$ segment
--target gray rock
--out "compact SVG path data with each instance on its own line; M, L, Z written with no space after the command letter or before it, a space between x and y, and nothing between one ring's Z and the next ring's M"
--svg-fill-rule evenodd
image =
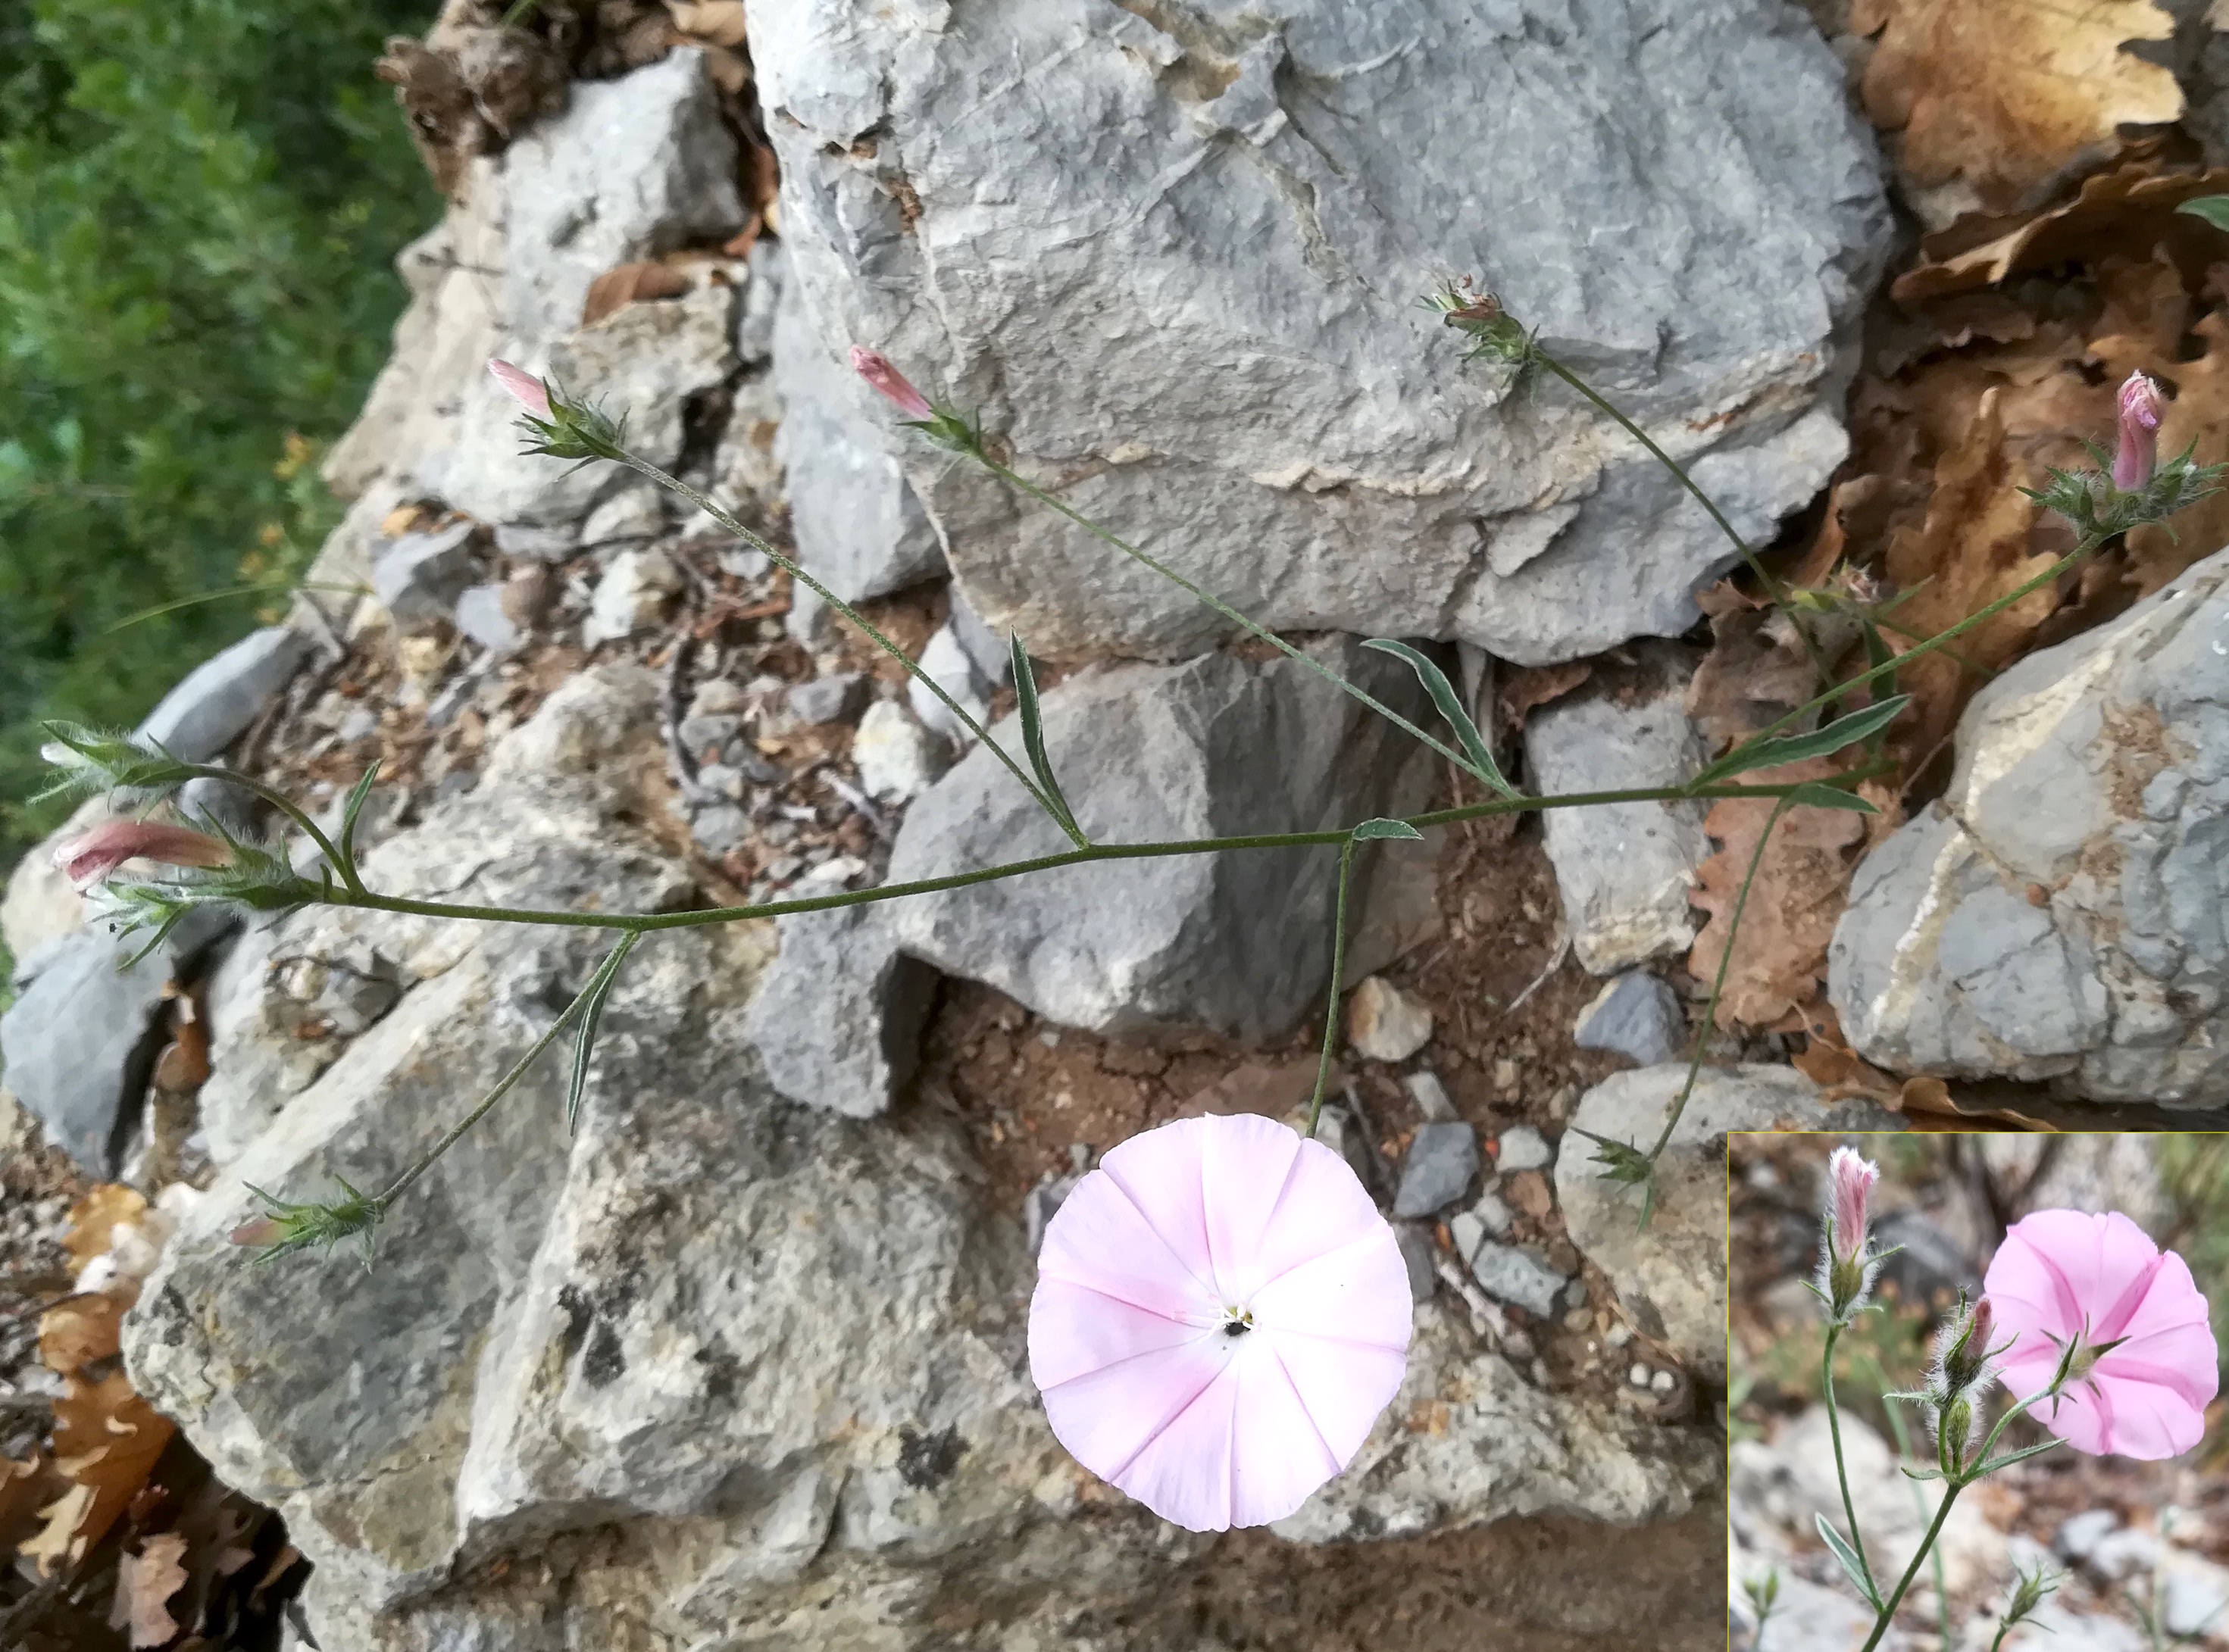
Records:
M1449 1122L1455 1119L1458 1116L1443 1085L1436 1073L1427 1070L1409 1074L1404 1080L1404 1085L1424 1120L1431 1122Z
M0 1066L10 1092L44 1127L47 1137L97 1179L114 1179L139 1117L140 1104L161 1043L155 1031L167 983L187 971L227 925L216 913L202 912L180 926L168 942L126 970L119 968L145 944L146 936L116 938L100 924L48 941L37 953L18 961L15 977L19 994L0 1019Z
M372 567L373 592L402 633L420 632L449 622L459 600L479 569L475 542L479 525L466 517L434 531L406 533L375 553Z
M588 290L596 279L619 266L723 238L742 226L746 215L736 186L736 151L700 54L684 50L614 80L575 81L563 115L533 125L512 141L502 156L502 197L508 244L503 283L504 324L513 336L530 340L550 340L580 325ZM626 308L655 311L667 306L646 304Z
M1666 981L1648 971L1635 970L1621 974L1609 983L1583 1012L1574 1027L1574 1043L1579 1047L1622 1055L1641 1066L1654 1066L1677 1060L1682 1053L1685 1018L1678 996Z
M1480 1245L1470 1259L1472 1272L1481 1286L1492 1298L1544 1318L1553 1316L1567 1278L1533 1249L1488 1240Z
M682 576L671 559L655 548L623 551L611 562L596 587L591 608L582 627L582 643L590 649L609 641L620 641L658 624L683 585Z
M1072 868L899 902L891 919L905 948L949 974L985 982L1057 1021L1105 1033L1204 1025L1239 1037L1265 1036L1293 1027L1323 989L1329 958L1336 851L1310 848L1121 861ZM1434 781L1430 754L1297 663L1212 655L1175 667L1130 665L1076 674L1043 695L1049 757L1082 828L1095 842L1146 842L1326 827L1421 808ZM977 749L911 807L897 836L889 876L893 883L1049 854L1071 846L988 751ZM1414 678L1396 662L1339 638L1319 644L1328 665L1419 717ZM1018 720L1008 716L992 733L1001 744L1019 750Z
M1404 1158L1393 1212L1397 1217L1416 1218L1430 1216L1456 1201L1467 1192L1479 1172L1480 1155L1475 1129L1467 1123L1426 1123L1416 1129Z
M1709 852L1701 804L1641 802L1548 810L1543 816L1545 845L1557 877L1572 946L1582 965L1596 976L1616 973L1651 958L1682 951L1691 944L1697 927L1687 899L1697 868ZM1654 696L1630 702L1613 694L1581 692L1532 714L1524 730L1528 772L1542 794L1577 793L1666 785L1682 781L1706 761L1705 745L1684 713L1679 684L1682 668L1663 671ZM1670 656L1659 654L1655 662L1669 667Z
M978 614L956 580L947 589L949 608L948 626L980 677L992 688L1007 684L1012 678L1012 652L1007 638Z
M718 803L699 810L691 819L691 836L700 847L715 857L723 855L740 846L750 835L752 822L744 810L732 803ZM736 771L722 771L733 775Z
M1039 1254L1046 1226L1082 1178L1076 1175L1057 1175L1047 1174L1025 1195L1024 1215L1026 1244L1032 1257Z
M2194 1555L2178 1554L2167 1570L2159 1611L2165 1631L2171 1636L2195 1638L2210 1630L2218 1633L2229 1610L2229 1570Z
M1378 976L1368 976L1355 985L1348 1000L1346 1011L1348 1036L1355 1053L1366 1060L1397 1063L1413 1057L1430 1039L1434 1020L1429 1008Z
M1488 10L1447 0L1392 8L1301 0L1263 24L1230 3L1164 28L1093 0L1002 0L967 20L813 0L754 17L751 53L783 174L783 240L827 346L868 343L1011 441L1017 468L1138 543L1183 547L1187 573L1269 625L1459 637L1524 663L1574 656L1694 622L1693 586L1731 560L1726 543L1672 479L1567 394L1516 394L1504 373L1462 364L1461 347L1416 302L1448 270L1481 270L1524 321L1647 421L1754 539L1815 495L1846 449L1838 417L1844 349L1887 231L1873 141L1847 110L1841 68L1801 14L1773 0L1696 7L1502 0ZM980 471L911 441L904 461L979 611L1052 656L1196 651L1224 631L1215 615ZM979 107L972 99L1020 65L1033 96ZM1618 245L1616 279L1603 279L1605 234ZM1712 187L1694 189L1693 157L1707 155Z
M1978 694L1959 724L1956 765L1944 797L1870 854L1859 868L1831 949L1828 993L1854 1049L1893 1071L2046 1080L2072 1098L2192 1107L2229 1104L2229 657L2216 649L2229 624L2229 553L2217 553L2110 624L2020 661Z
M292 678L308 650L307 639L286 626L273 626L256 631L195 669L157 704L137 731L141 739L152 740L186 761L204 762L217 757L247 728Z
M892 433L871 406L872 396L840 358L849 340L828 343L808 313L803 291L793 284L784 290L774 326L772 378L784 407L772 455L785 471L797 559L839 598L852 603L942 575L946 566L941 542L896 457L903 432Z
M677 737L686 751L700 755L708 751L718 752L739 736L743 726L742 719L736 715L698 712L681 720L676 728Z
M646 483L627 487L603 500L588 516L581 526L579 545L584 549L616 542L641 541L660 535L665 524L665 494L655 485ZM716 313L717 304L710 307Z
M1551 1166L1558 1155L1536 1128L1521 1124L1503 1132L1498 1139L1494 1166L1502 1174L1529 1169L1545 1169Z
M793 684L784 695L784 702L790 714L802 724L817 725L842 720L851 715L866 688L866 681L859 672L842 672Z
M2095 1551L2098 1544L2121 1527L2118 1512L2110 1508L2094 1508L2078 1513L2061 1522L2053 1539L2053 1547L2061 1557L2074 1561L2084 1561Z
M852 739L851 752L863 788L878 802L902 803L913 799L937 780L949 763L949 752L944 742L914 719L904 707L894 701L878 701L867 708Z
M1569 1239L1605 1275L1635 1324L1673 1350L1689 1371L1714 1382L1725 1372L1726 1242L1725 1134L1738 1130L1863 1131L1902 1129L1902 1118L1866 1101L1822 1103L1817 1085L1792 1068L1759 1065L1703 1070L1657 1168L1655 1210L1647 1230L1637 1226L1638 1194L1627 1185L1603 1180L1589 1136L1648 1149L1686 1077L1684 1063L1616 1073L1588 1092L1580 1105L1556 1169L1557 1192Z
M821 912L787 914L777 920L780 949L745 1022L745 1033L760 1052L769 1083L793 1101L858 1118L885 1111L917 1064L919 1039L934 997L935 972L898 951L884 917L886 906L861 906Z
M1396 1222L1393 1228L1407 1270L1413 1301L1419 1303L1430 1301L1436 1287L1436 1246L1429 1225L1416 1222Z
M922 648L917 662L922 671L980 724L987 720L992 684L979 670L948 622ZM907 686L908 701L922 724L959 746L972 740L959 719L917 678L909 678Z
M2086 1569L2097 1577L2110 1582L2124 1582L2156 1572L2168 1555L2167 1546L2155 1531L2131 1527L2110 1532L2098 1538L2084 1560Z
M515 651L526 638L503 605L504 587L499 584L483 584L468 587L456 598L453 617L457 629L472 641L498 655Z

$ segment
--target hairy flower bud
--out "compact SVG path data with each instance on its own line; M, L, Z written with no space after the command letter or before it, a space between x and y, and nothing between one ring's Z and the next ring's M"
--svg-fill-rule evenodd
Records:
M2118 390L2119 445L2110 472L2114 486L2126 492L2142 490L2150 482L2156 464L2157 432L2163 417L2164 405L2154 381L2140 371L2132 373Z
M499 386L535 418L547 421L553 417L549 389L543 381L501 359L491 359L487 364L489 372Z
M1945 1476L1956 1477L1962 1470L1966 1448L1970 1434L1974 1414L1973 1402L1962 1393L1950 1398L1938 1411L1937 1423L1939 1466Z
M850 358L852 368L870 387L889 400L909 419L927 421L935 417L931 404L882 353L857 344L851 349Z
M234 848L215 836L181 826L120 819L106 822L86 834L62 844L55 851L54 862L80 893L104 881L125 861L140 858L174 866L218 868L233 863Z
M1831 1249L1837 1261L1853 1261L1862 1255L1867 1237L1870 1192L1879 1180L1879 1169L1849 1148L1838 1148L1829 1159L1832 1229Z
M1986 1296L1951 1322L1942 1354L1942 1375L1945 1386L1952 1393L1964 1393L1986 1374L1995 1315Z

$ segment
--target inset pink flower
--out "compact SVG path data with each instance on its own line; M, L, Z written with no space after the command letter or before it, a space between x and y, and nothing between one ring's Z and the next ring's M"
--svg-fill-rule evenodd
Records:
M857 344L850 351L851 364L868 385L893 403L909 419L923 420L933 418L935 411L927 400L882 353Z
M2050 1386L2069 1341L2106 1352L2077 1358L2074 1373L2055 1400L2040 1402L2030 1413L2078 1451L2154 1460L2176 1456L2196 1446L2204 1431L2204 1409L2218 1391L2218 1348L2208 1322L2208 1308L2181 1257L2161 1251L2131 1220L2117 1212L2097 1214L2060 1209L2034 1213L2014 1226L1988 1266L1985 1285L2000 1333L2015 1339L1998 1363L2006 1387L2022 1399Z
M1267 1117L1241 1115L1178 1121L1114 1147L1070 1195L1046 1229L1029 1327L1030 1365L1057 1437L1083 1465L1167 1520L1194 1532L1262 1524L1287 1517L1351 1461L1402 1381L1411 1327L1410 1284L1394 1234L1343 1159Z
M543 381L502 359L490 359L487 369L501 387L522 406L530 415L547 422L553 417L547 386Z
M54 853L54 863L79 893L85 893L112 874L122 864L133 859L146 859L170 865L215 868L232 863L232 847L213 836L178 825L117 819L105 822L80 836L61 844Z

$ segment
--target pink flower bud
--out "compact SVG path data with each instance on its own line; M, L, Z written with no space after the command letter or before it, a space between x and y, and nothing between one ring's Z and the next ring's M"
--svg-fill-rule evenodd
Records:
M2114 485L2123 491L2139 490L2150 481L2155 464L2157 432L2163 418L2164 405L2154 381L2140 371L2130 374L2118 392L2119 445L2110 473Z
M284 1236L285 1229L278 1221L268 1216L255 1219L231 1231L228 1236L229 1244L242 1246L261 1246L274 1244Z
M533 417L546 421L553 418L548 389L544 382L512 364L499 359L490 359L487 368L498 383Z
M230 865L234 854L229 845L209 835L177 825L118 819L104 823L84 836L61 845L54 854L54 863L81 893L106 880L124 862L138 857L170 865L214 868Z
M1829 1165L1834 1254L1838 1261L1847 1262L1855 1259L1864 1249L1867 1239L1869 1195L1879 1175L1878 1168L1849 1148L1838 1148L1831 1156Z
M883 354L857 344L850 351L851 365L870 387L889 400L909 419L924 421L935 416L931 405Z

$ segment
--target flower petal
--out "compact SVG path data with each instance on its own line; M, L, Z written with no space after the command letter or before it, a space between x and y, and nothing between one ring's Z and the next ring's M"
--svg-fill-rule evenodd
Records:
M1312 1493L1342 1470L1346 1460L1335 1455L1303 1403L1275 1344L1270 1342L1233 1366L1238 1386L1231 1466L1231 1525L1256 1526L1283 1519L1296 1511Z
M1216 1282L1207 1234L1203 1160L1208 1119L1180 1121L1129 1138L1105 1154L1095 1177L1103 1175L1119 1188L1194 1282L1200 1299L1228 1307Z
M1196 1323L1136 1306L1089 1286L1057 1277L1042 1278L1031 1303L1028 1339L1031 1379L1044 1390L1141 1354L1164 1350L1214 1333Z
M1038 1262L1041 1280L1057 1277L1090 1288L1147 1311L1205 1325L1220 1312L1210 1284L1173 1249L1135 1201L1110 1175L1096 1170L1076 1185L1047 1226Z
M1342 1469L1360 1448L1378 1418L1399 1390L1405 1369L1404 1351L1290 1331L1257 1331L1280 1359L1309 1418Z
M1204 1192L1204 1231L1214 1280L1227 1302L1242 1303L1267 1276L1259 1260L1272 1216L1287 1196L1309 1149L1339 1162L1320 1143L1306 1143L1295 1130L1278 1121L1256 1115L1230 1115L1217 1127L1202 1129L1200 1181Z
M1138 1497L1122 1478L1142 1452L1225 1372L1236 1353L1236 1345L1251 1339L1229 1339L1216 1332L1202 1331L1187 1342L1147 1353L1042 1389L1048 1420L1062 1445L1088 1470Z
M1370 1233L1391 1238L1391 1229L1346 1162L1318 1142L1304 1143L1289 1181L1270 1215L1256 1259L1261 1272L1256 1286L1286 1273L1301 1264L1325 1255Z
M1378 1231L1352 1239L1334 1250L1295 1265L1255 1291L1250 1300L1257 1327L1294 1331L1401 1352L1406 1350L1411 1332L1413 1314L1405 1265L1391 1229L1381 1223Z
M1117 1487L1165 1519L1194 1532L1221 1531L1232 1525L1233 1448L1241 1365L1249 1362L1243 1354L1225 1363L1223 1370L1144 1444L1129 1463L1107 1476Z

